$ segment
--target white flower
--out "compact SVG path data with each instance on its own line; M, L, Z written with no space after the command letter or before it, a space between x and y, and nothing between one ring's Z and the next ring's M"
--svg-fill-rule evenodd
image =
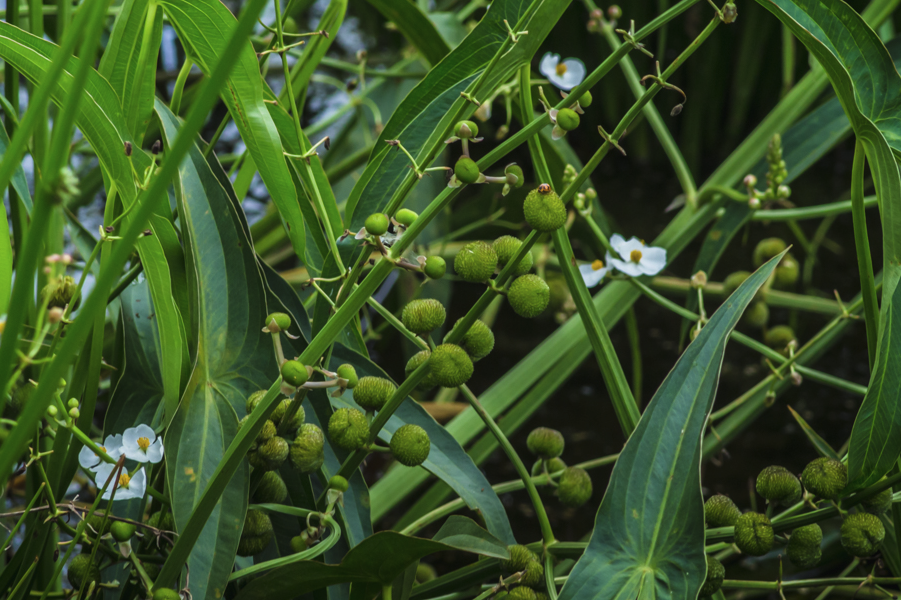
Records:
M103 464L103 459L88 446L83 446L79 453L79 463L85 470L96 472L99 467ZM103 444L100 448L108 455L116 461L122 454L122 435L108 435Z
M159 463L163 457L163 449L162 440L157 437L153 429L145 424L141 424L136 427L126 429L123 434L122 450L126 458L140 462L144 462Z
M626 241L620 234L614 234L610 240L610 244L622 260L607 253L607 263L627 275L635 277L642 275L656 275L666 266L666 250L662 248L645 246L643 242L634 237Z
M587 288L591 288L596 286L603 280L609 269L605 264L604 261L596 260L589 264L584 264L579 266L579 270L582 276L584 282Z
M147 484L145 471L143 467L131 477L124 468L119 475L118 486L116 489L115 500L125 500L143 497L145 493ZM117 467L116 465L105 463L96 470L96 483L98 487L102 487ZM112 480L101 498L107 500L111 498L114 486L116 482Z
M569 91L581 83L585 76L586 72L584 64L578 59L574 58L567 58L561 62L559 54L547 53L542 58L539 65L539 70L552 84L565 91Z

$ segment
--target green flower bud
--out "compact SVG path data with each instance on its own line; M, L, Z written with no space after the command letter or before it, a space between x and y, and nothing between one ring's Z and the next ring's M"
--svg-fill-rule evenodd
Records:
M70 563L68 569L68 580L74 590L80 590L83 584L86 591L93 581L98 586L101 582L101 576L99 568L96 564L92 562L90 554L81 554L74 557Z
M346 478L342 476L338 475L334 475L329 481L328 488L340 492L346 492L349 488L349 484Z
M418 334L427 334L443 325L446 318L446 312L444 307L441 302L435 299L418 299L410 302L406 305L402 313L402 321L405 327L412 332Z
M255 468L265 471L269 471L277 469L282 465L289 455L289 444L281 437L275 436L260 444L255 452L251 452L249 455L250 464Z
M738 271L733 273L732 273L726 277L723 283L723 289L724 293L727 297L733 294L738 288L751 274L747 271Z
M70 398L67 402L67 406L70 408L77 408L79 405L79 401L75 398Z
M530 191L524 202L523 209L526 220L533 229L540 232L551 232L563 226L566 220L567 211L559 196L548 185L543 184L537 188Z
M181 597L178 591L170 588L159 588L153 592L152 600L181 600ZM145 573L147 570L147 565L144 565ZM151 578L155 580L155 577Z
M533 588L537 587L542 584L544 577L544 568L538 559L529 561L522 573L520 584L526 586Z
M71 276L64 276L58 281L48 283L43 289L41 294L42 300L48 301L48 308L65 308L70 302L77 288L77 284Z
M274 536L272 523L268 515L259 510L253 509L249 509L247 512L237 552L238 556L252 556L258 554L264 550L272 540Z
M473 184L477 182L481 174L477 163L469 157L464 155L459 158L456 163L454 169L454 176L460 181L467 184Z
M487 280L494 274L498 261L497 255L491 245L482 241L476 241L466 245L458 252L454 260L454 267L457 274L466 281L477 282L483 282Z
M58 408L54 405L50 404L47 409L46 414L51 418L55 418L58 413Z
M779 254L786 249L787 245L782 239L773 237L765 239L758 243L753 252L753 262L755 267L759 267L766 262Z
M786 550L786 554L793 565L799 568L804 569L810 568L819 563L822 555L821 545L822 539L822 531L819 525L815 524L811 524L794 530L791 535Z
M130 540L136 532L137 526L134 524L128 522L118 521L114 521L110 527L111 534L114 539L119 542L126 542Z
M284 501L288 493L286 484L277 471L266 471L263 476L253 495L256 503L271 503L278 504Z
M478 126L472 121L464 120L457 123L454 128L454 135L462 139L470 139L478 136Z
M495 342L494 334L488 326L480 320L476 320L460 341L459 345L468 353L474 363L475 362L487 356L493 349ZM456 326L462 321L462 318L457 321Z
M552 474L564 470L567 466L563 460L559 458L552 458L548 460L540 459L535 462L531 470L531 475L535 477L543 474L546 465L547 473Z
M734 526L741 514L738 508L732 500L726 496L719 494L709 497L704 505L705 519L707 526L712 528Z
M503 268L507 263L511 261L519 250L522 243L518 238L509 235L505 235L496 239L492 245L497 255L499 268ZM526 274L530 271L533 265L533 257L531 252L525 254L523 258L514 270L513 275L517 276Z
M298 388L305 384L309 378L309 374L306 367L298 361L294 360L288 360L281 366L281 374L284 381L290 386Z
M461 347L454 344L442 344L432 352L430 362L431 374L436 384L448 388L454 388L464 384L468 381L474 370L471 358Z
M840 461L824 457L811 461L802 472L801 479L804 486L809 492L823 499L831 500L837 498L847 485L847 467Z
M387 216L381 213L373 213L364 221L364 226L368 234L375 236L382 236L387 232L389 225L389 221Z
M538 556L527 547L523 545L511 545L506 548L510 557L502 562L502 567L506 573L511 573L523 571L530 562L538 560Z
M405 208L401 208L403 209L398 210L394 217L397 222L405 227L409 227L418 218L418 214L412 210Z
M307 542L308 538L305 533L291 538L290 543L291 548L294 553L298 553L307 550L308 546Z
M314 424L304 424L300 428L296 437L290 448L289 454L292 466L303 473L307 473L315 471L321 467L324 461L324 436L322 430Z
M511 163L505 167L504 173L508 184L515 188L520 188L524 183L524 175L521 167L520 167L515 163ZM516 181L513 181L512 177L516 177Z
M446 274L446 262L442 257L433 255L428 257L425 262L423 269L423 271L429 279L440 279Z
M798 278L800 269L798 261L788 252L782 259L775 269L774 284L777 288L788 288L794 285Z
M95 513L87 519L87 527L86 532L91 538L95 535L99 537L110 533L111 521L102 514Z
M425 362L429 359L431 352L428 350L422 350L409 359L405 367L405 375L408 377ZM431 373L431 369L429 369L429 373L417 384L417 389L424 391L427 391L433 388L437 385L434 378Z
M577 128L580 123L579 115L573 110L568 108L564 108L559 110L556 116L556 124L565 131L571 131Z
M391 452L395 459L403 465L412 467L421 465L429 456L430 448L430 441L427 432L420 426L413 424L406 424L397 429L392 436L390 443Z
M534 318L543 312L549 303L550 295L550 289L546 282L536 275L528 274L519 277L513 282L508 291L508 301L515 312L519 315L526 318Z
M734 542L743 553L753 556L761 556L770 551L774 542L774 531L770 521L764 514L749 512L740 516L737 520L734 527Z
M589 108L593 101L593 98L590 92L586 90L578 99L578 102L581 108Z
M759 474L756 481L756 489L759 494L770 502L777 502L783 505L793 504L802 498L802 490L800 482L796 476L783 467L779 466L771 466L762 470Z
M725 569L721 562L715 558L709 555L706 557L707 563L707 575L699 593L699 597L709 597L716 593L721 588L725 575Z
M170 512L159 511L152 514L147 522L148 526L164 531L175 531L175 525L174 518Z
M426 563L418 563L415 576L415 581L420 584L433 580L437 578L436 570L430 565Z
M253 393L247 398L246 403L246 411L248 415L257 407L259 403L266 394L268 390L260 390Z
M592 483L589 474L583 469L576 467L567 467L560 477L558 483L557 494L560 500L565 506L576 507L584 505L590 498L592 494Z
M263 443L276 436L277 432L277 427L272 420L266 420L266 421L258 434L256 439L257 443Z
M509 591L505 600L537 600L537 593L531 588L524 585L520 585Z
M347 381L346 389L354 389L359 381L355 368L349 364L343 364L337 368L336 372L339 378L346 379Z
M330 416L328 427L328 437L338 447L348 451L356 450L368 445L369 441L370 429L365 416L361 411L351 408L340 408Z
M78 408L70 408L68 411L69 417L72 419L78 419L80 416L80 412Z
M769 310L767 304L761 301L757 301L752 303L745 311L740 321L747 326L757 329L761 329L765 327L769 318Z
M767 330L764 336L764 343L769 347L778 351L785 356L789 355L787 347L792 341L797 341L793 329L786 325L777 325Z
M384 378L367 376L360 379L353 391L353 397L356 403L364 409L368 411L372 411L381 410L382 408L396 390L396 386L389 380Z
M291 325L291 317L285 313L275 312L270 314L266 318L266 326L271 333L277 333L281 331L287 331Z
M893 495L893 491L891 487L886 489L866 499L861 502L861 508L867 512L878 516L887 512L892 507Z
M841 543L845 550L854 557L866 557L871 555L879 549L885 537L885 530L883 524L877 516L867 513L855 513L847 516L841 528Z
M565 443L563 436L559 431L545 427L539 427L530 432L527 439L527 445L530 452L542 459L551 459L559 457L563 452Z

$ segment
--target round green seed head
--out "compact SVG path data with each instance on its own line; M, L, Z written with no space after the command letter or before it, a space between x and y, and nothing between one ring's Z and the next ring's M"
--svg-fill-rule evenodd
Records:
M512 573L524 570L530 562L538 560L538 556L527 547L523 545L511 545L506 548L510 557L502 562L502 567L506 573Z
M734 526L736 522L741 515L740 511L733 501L725 495L717 494L709 498L704 505L705 519L707 526L712 528Z
M339 378L347 380L347 389L354 389L359 381L355 368L349 364L343 364L338 367L336 372Z
M278 504L284 501L288 493L286 484L277 471L267 471L263 476L253 495L256 503L271 503Z
M281 366L281 374L284 381L289 385L293 387L300 387L306 383L310 377L306 367L298 361L294 360L288 360Z
M593 490L590 476L585 470L577 467L567 467L559 478L558 483L557 494L560 500L565 506L576 507L584 505L590 498Z
M546 593L538 591L536 591L536 600L550 600L550 597ZM498 600L497 598L494 600Z
M707 574L703 585L699 593L699 597L708 597L713 595L721 588L725 575L725 569L721 562L712 556L707 556Z
M799 568L804 569L810 568L818 564L822 556L821 544L822 540L822 531L818 524L812 524L793 530L786 549L786 554L793 565Z
M574 110L567 108L563 108L557 113L556 120L556 124L562 129L566 131L571 131L577 128L580 123L580 117Z
M329 489L333 489L342 493L348 491L349 485L347 479L340 475L336 475L331 477L328 485Z
M778 325L768 329L764 335L764 343L769 347L780 352L787 356L788 355L787 348L788 344L797 339L792 328L786 325Z
M543 474L545 469L545 463L546 463L547 474L553 474L563 470L567 467L566 463L560 458L553 458L548 460L540 459L535 462L531 470L531 475L534 477Z
M544 577L544 568L539 560L531 560L526 566L522 573L520 584L526 586L533 588L537 587L542 584Z
M406 305L402 313L402 322L407 329L416 334L427 334L443 325L446 318L446 312L444 307L439 300L429 298L413 300Z
M60 280L47 284L42 291L42 299L48 301L48 308L65 308L70 302L77 288L77 285L72 276L63 276Z
M862 501L861 508L867 512L878 516L885 513L890 510L892 505L893 491L890 487Z
M724 292L727 297L734 293L738 288L751 274L747 271L738 271L730 274L726 277L723 283L723 288Z
M753 252L753 262L756 268L779 254L786 249L787 245L782 239L773 237L765 239L758 243Z
M357 383L357 387L354 388L354 401L366 410L382 410L382 408L397 388L394 384L390 381L382 377L362 377Z
M251 465L255 468L265 471L269 471L277 469L282 465L289 455L289 446L286 440L281 437L275 436L263 443L259 444L257 450L249 454L249 458Z
M174 517L168 512L158 511L150 516L147 522L148 526L165 531L174 531L175 529Z
M762 556L772 549L774 541L774 531L770 520L763 514L752 512L748 512L738 518L734 526L734 542L743 553L753 556Z
M484 241L476 241L466 245L458 252L454 260L454 268L457 274L466 281L477 282L483 282L487 280L494 274L498 261L497 255L492 246Z
M536 275L528 274L517 278L508 290L508 301L515 312L519 315L526 318L535 318L544 311L548 305L550 298L550 289L546 282Z
M480 320L476 320L460 341L459 344L469 355L474 363L475 362L487 356L493 349L495 342L494 334L488 326ZM458 319L457 325L463 320Z
M408 228L418 218L418 214L412 210L405 208L401 208L403 209L398 210L394 218L398 223Z
M756 481L756 488L758 493L770 502L777 502L783 505L793 504L799 500L803 494L801 484L796 476L783 467L779 466L769 466L760 472Z
M515 163L511 163L505 167L505 175L508 184L515 188L520 188L524 183L524 175L521 167L520 167ZM515 176L515 181L512 180Z
M83 584L86 590L93 581L98 586L101 582L101 574L98 566L91 561L90 554L81 554L74 557L70 563L68 569L68 579L73 589L80 590Z
M563 436L559 431L545 427L539 427L530 432L527 439L528 450L540 458L547 460L559 457L563 452L565 443Z
M431 374L436 384L448 388L455 388L466 383L472 375L474 369L472 360L466 352L460 346L453 344L442 344L432 352L430 362Z
M253 393L247 398L246 403L246 411L248 415L257 407L259 403L266 394L267 390L260 390Z
M181 597L178 591L170 588L159 588L153 592L152 600L181 600ZM145 573L147 570L145 565L145 567ZM155 577L150 578L155 580Z
M800 267L798 261L793 257L791 253L787 253L782 259L775 269L774 282L775 287L784 289L792 287L796 282L799 276Z
M430 441L427 432L420 426L413 424L406 424L397 429L392 436L390 443L391 452L395 459L403 465L412 467L422 464L428 457L430 450Z
M847 467L839 461L825 457L821 457L810 462L802 472L801 479L804 486L809 492L821 498L829 500L837 498L847 485Z
M281 331L285 331L289 329L291 325L291 319L288 314L280 312L276 312L269 314L266 318L266 326L271 333L277 333Z
M440 279L446 274L446 261L441 256L432 256L427 257L423 270L427 277L434 280L436 279Z
M745 311L741 319L742 323L749 327L757 329L761 329L765 327L769 318L769 310L767 304L761 301L757 301L752 303Z
M114 539L119 542L128 542L136 531L137 527L135 524L121 521L114 521L110 527L111 534Z
M812 547L814 546L819 547L822 542L823 536L822 531L819 525L816 523L800 527L792 531L790 541L793 540L796 546Z
M879 549L885 537L885 530L883 524L877 516L867 513L856 513L847 516L841 528L841 542L846 551L854 557L866 557L871 555Z
M518 238L509 235L505 235L496 239L492 245L497 255L499 268L503 268L507 263L511 261L519 250L522 243ZM531 252L525 254L523 258L519 263L513 273L514 276L524 275L530 271L533 265L533 257Z
M256 438L257 443L263 443L274 437L277 433L277 427L274 422L267 419Z
M294 468L304 473L313 472L320 468L324 461L324 436L322 430L314 424L304 424L300 428L294 441L291 445L289 453L291 463Z
M477 182L481 173L477 164L473 159L464 155L459 158L456 163L454 169L454 174L459 181L468 184L472 184Z
M418 563L415 576L415 582L422 584L437 578L437 573L433 566L426 563Z
M368 445L370 430L369 425L364 414L357 409L349 408L341 408L332 414L329 420L328 427L329 439L339 448L349 451L356 450Z
M409 359L405 367L405 375L408 377L425 362L429 359L431 352L428 350L422 350ZM422 391L427 391L435 387L437 384L429 368L429 373L417 384L416 388Z
M593 98L590 91L586 91L578 98L578 102L581 108L589 108L593 101Z
M520 585L509 591L505 600L537 600L537 593L531 588L524 585Z
M383 235L387 232L389 225L389 221L387 216L381 213L373 213L364 221L364 226L368 234L375 236L379 236Z
M472 121L464 120L457 123L454 128L454 135L462 139L470 139L478 136L478 126Z
M526 220L533 229L540 232L551 232L563 226L566 220L566 209L563 203L555 192L551 190L543 193L541 187L531 190L524 201L523 209Z
M279 412L277 424L280 428L283 424L285 432L294 433L305 423L305 409L301 406L297 406L295 413L288 423L283 423L293 400L289 399L285 399L279 403L274 412Z
M238 556L250 556L258 554L264 550L272 540L274 535L271 521L268 515L261 511L254 509L249 509L247 513L237 552Z

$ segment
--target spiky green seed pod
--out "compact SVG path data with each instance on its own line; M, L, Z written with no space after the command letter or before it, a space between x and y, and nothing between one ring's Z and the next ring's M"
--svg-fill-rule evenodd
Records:
M531 474L533 477L544 474L545 468L545 462L548 475L564 470L567 466L563 460L559 458L553 458L548 460L540 459L535 462L531 470Z
M389 380L384 378L367 376L359 379L357 386L353 389L353 397L356 403L364 409L368 411L372 411L381 410L384 405L395 391L397 387Z
M893 492L892 488L888 488L866 499L861 502L861 508L867 512L878 516L887 512L892 506Z
M263 443L274 437L277 433L277 427L272 420L266 420L266 421L257 436L256 440L258 444Z
M70 302L77 288L77 285L72 276L63 276L60 280L49 283L42 289L42 299L48 301L48 308L65 308Z
M540 586L544 579L544 568L539 560L531 560L526 566L522 573L520 584L526 586L534 588Z
M440 279L446 274L446 261L441 256L432 256L427 257L423 270L427 277L434 280Z
M822 537L822 531L819 525L812 524L795 529L791 534L786 549L786 553L792 564L799 568L805 569L810 568L819 563L822 555L821 547Z
M590 92L586 90L578 99L578 102L581 108L589 108L593 101L593 98Z
M524 183L524 175L521 167L520 167L515 163L511 163L505 167L504 173L508 184L515 188L520 188ZM515 178L515 181L512 179Z
M792 287L798 279L800 268L798 261L793 257L791 253L787 253L776 267L774 277L774 286L783 289Z
M550 298L550 289L546 282L536 275L528 274L517 278L509 288L507 297L510 305L517 314L526 318L535 318L544 311L548 305Z
M506 573L512 573L524 570L531 561L538 560L538 556L527 547L523 545L511 545L506 548L510 557L502 562L502 567Z
M753 252L753 262L755 267L759 267L766 262L779 254L786 249L787 245L782 239L773 237L765 239L758 243Z
M456 255L454 261L454 268L457 274L466 281L477 282L483 282L487 280L494 274L498 261L497 255L491 245L482 241L475 241L464 246Z
M432 352L430 362L431 374L436 384L448 388L455 388L466 383L472 375L474 370L472 360L469 356L460 346L453 344L441 344Z
M297 406L296 411L288 423L283 422L293 401L290 399L284 399L278 405L270 418L281 428L286 432L293 433L297 431L305 422L305 411L303 406Z
M529 192L524 202L523 209L526 220L533 229L540 232L551 232L563 226L566 220L566 209L559 197L550 187L543 185Z
M281 366L281 374L284 381L290 386L298 388L305 384L309 378L309 374L307 368L301 362L294 360L288 360Z
M455 164L454 170L454 174L457 179L463 183L470 184L476 183L478 181L481 174L477 163L472 159L464 155L459 158Z
M181 600L181 596L178 591L170 588L159 588L153 592L152 600ZM145 568L145 573L147 570L146 565ZM150 578L155 580L155 577Z
M258 554L263 551L273 539L273 527L269 516L260 510L253 509L249 509L246 515L243 529L238 547L237 554L240 556L252 556Z
M147 522L148 526L164 531L171 531L175 530L175 524L173 515L168 512L158 511L150 516Z
M729 296L737 290L738 288L751 274L747 271L737 271L728 275L723 282L723 289L725 296Z
M520 585L509 591L505 600L537 600L537 593L531 588L524 585Z
M406 424L397 429L392 436L390 443L391 452L395 459L403 465L412 467L420 465L428 458L430 450L430 441L427 432L420 426L413 424Z
M765 327L769 318L769 310L767 304L761 301L757 301L752 303L745 311L741 319L742 323L749 327L757 329L761 329Z
M292 466L303 473L313 472L320 468L324 461L324 436L322 431L317 425L307 423L301 426L294 441L291 445L289 453Z
M81 554L74 557L70 563L68 569L68 580L74 590L80 590L83 584L86 591L93 581L98 586L101 582L101 576L99 568L96 564L92 562L90 554Z
M837 498L847 485L847 467L840 461L824 457L820 457L810 462L802 472L801 480L805 488L811 493L821 498L829 500Z
M788 347L789 343L796 340L794 332L792 328L786 325L777 325L767 330L764 336L764 343L769 347L779 352L785 356L789 356Z
M536 590L536 600L550 600L550 597L546 593L539 591ZM494 599L497 600L497 598Z
M373 213L364 221L364 226L368 234L375 236L382 236L387 232L389 225L389 221L387 216L381 213Z
M770 502L777 502L783 505L793 504L799 500L803 494L801 484L796 476L783 467L779 466L769 466L760 472L756 481L756 488L758 493Z
M130 540L136 532L137 526L132 523L121 521L114 521L110 527L111 536L118 542L126 542Z
M328 488L341 492L346 492L349 488L349 484L346 478L339 475L335 475L330 478L328 485Z
M276 435L263 443L259 444L257 450L250 453L248 457L251 465L255 468L265 471L269 471L277 469L282 465L289 455L289 446L286 440Z
M563 453L565 442L563 436L559 431L545 427L539 427L530 432L527 438L527 444L528 448L532 453L540 458L547 460L559 457Z
M774 541L774 531L770 520L763 514L752 512L748 512L738 518L734 526L734 542L743 553L753 556L762 556L772 549Z
M277 471L267 471L263 476L253 495L255 502L259 504L266 503L271 503L278 504L283 502L287 496L288 491L285 483Z
M867 513L855 513L847 516L841 528L841 543L845 550L854 557L866 557L871 555L879 549L885 537L885 530L883 524L877 516Z
M478 126L472 121L464 120L457 123L454 128L454 135L462 139L470 139L478 136Z
M413 300L406 305L402 313L402 321L405 327L412 332L419 335L426 334L442 326L446 318L446 312L444 307L441 302L435 299L428 298Z
M248 415L257 407L262 399L266 394L268 390L260 390L253 393L249 396L246 401L246 411Z
M503 268L507 263L511 261L519 250L522 243L518 238L508 235L497 238L493 243L493 247L497 255L499 268ZM525 254L513 272L514 276L524 275L530 271L533 265L533 258L531 252Z
M415 576L415 581L420 584L433 580L437 578L437 573L433 566L426 563L418 563Z
M709 498L704 505L705 519L707 526L712 528L734 526L736 522L741 515L740 511L733 501L725 495L717 494Z
M590 499L593 490L590 476L584 469L576 467L567 467L563 472L558 481L557 494L560 500L565 506L576 507L582 506Z
M580 123L579 115L573 110L568 108L564 108L559 110L556 117L556 124L565 131L571 131L577 128Z
M408 227L413 224L418 217L417 213L407 208L403 208L398 210L394 217L395 221L405 227Z
M271 333L277 333L281 331L287 331L291 325L291 319L289 315L281 312L275 312L268 315L265 320L266 326Z
M408 377L425 362L429 359L431 352L428 350L422 350L410 358L405 367L405 375ZM437 384L431 373L431 367L428 373L416 386L420 391L427 391L433 389Z
M351 408L340 408L330 416L328 427L328 437L338 447L348 451L356 450L368 445L370 430L369 425L364 414L359 410Z
M343 364L338 367L336 372L339 378L347 380L347 384L346 385L347 389L354 389L358 383L359 379L355 369L351 364Z
M707 575L699 593L699 597L709 597L716 593L721 588L725 575L725 569L721 562L715 558L708 555L706 558L707 562Z
M489 354L494 349L495 339L493 332L485 323L480 320L476 320L460 341L459 344L469 355L474 362L480 360ZM457 321L458 325L462 319Z

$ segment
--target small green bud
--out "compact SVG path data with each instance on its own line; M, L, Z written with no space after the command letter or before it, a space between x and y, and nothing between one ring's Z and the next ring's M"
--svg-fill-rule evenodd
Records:
M770 502L777 502L783 505L792 504L800 500L802 493L801 483L796 476L783 467L779 466L769 466L760 472L756 481L756 488L758 493Z
M290 448L289 454L292 466L303 473L315 472L324 462L324 436L322 430L314 424L304 424L300 428L296 437Z
M437 573L433 566L426 563L418 563L415 576L415 581L420 584L433 580L437 578Z
M518 238L509 235L505 235L496 239L492 245L497 255L499 268L503 268L507 263L511 261L519 250L522 243ZM525 254L513 273L514 276L524 275L530 271L533 265L533 257L531 252Z
M778 264L775 270L774 281L775 288L788 288L794 285L798 278L800 269L798 261L788 252Z
M866 557L871 555L879 549L885 537L885 530L883 524L877 516L867 513L855 513L847 516L841 528L841 543L845 550L854 557Z
M423 270L427 277L431 279L440 279L446 274L446 262L442 257L434 255L427 257Z
M339 448L349 451L356 450L367 446L369 442L370 428L365 416L361 411L351 408L341 408L334 412L329 419L328 428L329 439Z
M502 562L502 567L506 573L514 573L524 570L531 561L538 560L538 556L527 547L523 545L511 545L506 548L510 557Z
M821 498L829 500L837 498L847 485L847 467L839 461L825 457L821 457L810 462L802 472L801 481L809 492Z
M248 457L252 466L257 469L265 471L269 471L277 469L282 465L289 455L289 446L286 440L280 436L275 436L264 442L259 445L256 451L250 453Z
M564 470L567 466L563 460L559 458L553 458L546 461L543 459L538 459L533 465L531 471L531 475L535 477L543 474L545 469L545 462L548 475Z
M454 169L454 176L460 181L467 184L472 184L477 182L481 174L477 163L469 157L464 155L459 158L456 163Z
M581 108L589 108L593 101L593 98L590 92L586 90L578 99L578 102Z
M577 128L580 123L579 115L573 110L569 108L564 108L559 110L556 117L556 124L565 131L571 131Z
M761 329L765 327L769 318L769 309L766 303L761 301L755 301L745 311L741 319L742 323L749 327L757 329Z
M99 568L96 564L92 562L90 554L81 554L74 557L70 563L68 569L68 579L73 589L80 590L83 584L86 590L93 582L98 586L101 582L101 576Z
M134 524L122 521L114 521L110 527L110 531L114 539L119 542L126 542L130 540L136 532L137 526Z
M792 328L786 325L777 325L767 330L764 336L764 343L769 347L779 352L785 356L789 355L787 347L791 342L796 341L796 337Z
M68 411L69 417L73 419L78 419L80 416L80 412L78 408L70 408Z
M724 293L727 297L733 294L738 288L750 275L750 273L746 271L739 271L732 273L726 277L723 283L723 289Z
M468 353L474 363L475 362L487 356L493 349L495 342L494 334L488 326L480 320L476 320L460 341L459 345ZM462 320L462 318L457 321L457 326Z
M475 241L464 246L457 254L454 260L454 267L457 274L466 281L477 282L483 282L487 280L494 274L498 261L497 254L491 245L482 241Z
M347 479L339 475L335 475L330 478L328 485L328 488L342 493L348 491L349 485Z
M359 381L355 368L349 364L343 364L338 367L336 372L339 378L347 380L347 389L354 389Z
M295 360L288 360L281 366L281 374L284 381L290 386L298 388L304 385L309 380L309 374L306 366Z
M407 329L416 334L426 334L442 326L446 318L446 312L444 307L440 301L431 298L413 300L406 305L402 313L402 322Z
M389 225L389 221L387 216L381 213L373 213L364 221L364 226L368 234L375 236L379 236L383 235L387 232Z
M862 501L860 505L862 509L871 514L878 515L884 514L891 509L893 500L893 491L891 487L886 489Z
M536 559L528 562L523 572L519 584L533 588L535 588L542 584L544 577L544 568L540 561Z
M523 209L526 220L533 229L540 232L551 232L563 226L566 221L567 210L559 197L547 184L541 184L539 187L530 191L524 202Z
M786 249L787 245L782 239L773 237L765 239L758 243L753 252L753 262L755 267L759 267L766 262L779 254Z
M67 401L67 406L70 408L76 408L79 406L79 402L76 398L72 398Z
M418 217L417 213L407 208L403 208L398 210L394 217L395 221L405 227L408 227L413 224Z
M390 443L391 452L395 459L403 465L412 467L421 465L428 457L430 450L430 441L427 432L420 426L413 424L406 424L397 429L392 436Z
M524 175L521 167L520 167L515 163L511 163L505 167L504 173L508 183L511 187L520 188L524 183ZM512 179L515 178L515 181Z
M266 394L268 390L260 390L253 393L247 398L246 403L246 411L248 415L257 407L259 403Z
M43 300L48 301L48 308L65 308L70 302L77 288L77 285L72 276L64 276L58 281L48 283L43 289L41 295Z
M743 553L753 556L761 556L770 551L774 542L774 531L770 521L764 514L749 512L740 516L737 520L734 527L734 542Z
M537 593L531 588L524 585L520 585L510 590L505 600L537 600Z
M272 523L268 515L259 510L253 509L249 509L247 512L237 552L238 556L250 556L258 554L264 550L272 540L274 536Z
M536 275L528 274L517 278L510 287L508 291L508 301L515 312L524 318L534 318L543 312L548 305L550 298L550 289L546 282Z
M405 367L405 375L408 377L425 362L429 359L431 352L428 350L422 350L409 359ZM437 385L430 369L428 374L417 384L417 389L424 391L427 391L433 388Z
M263 476L253 495L256 503L271 503L278 504L284 501L288 493L286 484L277 471L266 471Z
M703 585L699 593L699 597L709 597L716 593L721 588L725 575L725 569L721 562L715 558L709 555L706 557L707 563L707 574Z
M357 386L353 389L353 397L355 401L359 406L368 411L372 411L381 410L397 388L390 380L384 378L367 376L359 379Z
M178 591L170 588L159 588L153 592L152 600L181 600L181 596ZM147 570L147 565L144 565L145 573ZM155 580L155 577L150 578Z
M455 388L466 383L472 375L474 368L471 358L461 347L454 344L442 344L432 351L430 363L432 377L437 385L448 388Z
M259 443L263 443L276 436L277 432L277 427L272 420L266 420L266 421L257 436L256 441Z
M576 507L582 506L590 499L593 490L590 476L585 470L577 467L567 467L559 479L558 483L557 494L560 500L565 506Z
M279 312L270 313L266 318L266 326L271 333L278 333L282 331L287 331L291 325L291 319L288 314Z
M786 549L786 554L794 566L804 569L810 568L819 563L822 555L821 545L822 539L822 531L819 525L812 524L795 529L790 536Z
M542 459L551 459L559 457L563 452L565 443L563 436L559 431L545 427L539 427L530 432L527 439L527 445L530 452Z
M58 408L54 405L50 404L47 409L45 413L49 416L47 417L53 418L57 416L58 412Z
M291 538L290 543L291 548L294 553L298 553L304 551L308 549L307 538L306 533Z
M470 139L478 136L478 126L472 121L464 120L457 123L454 128L454 135L462 139Z
M705 519L707 526L712 528L734 526L741 514L738 508L732 500L726 496L719 494L709 497L704 505Z

